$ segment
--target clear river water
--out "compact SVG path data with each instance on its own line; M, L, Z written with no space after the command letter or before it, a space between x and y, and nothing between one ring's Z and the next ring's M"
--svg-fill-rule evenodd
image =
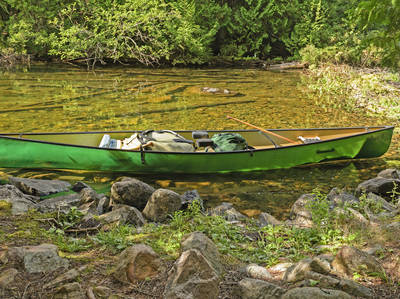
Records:
M245 125L226 119L228 114L263 128L290 128L341 127L396 124L393 120L365 116L359 113L350 113L339 109L325 108L317 104L315 98L311 98L302 80L302 72L274 72L251 69L193 69L177 68L153 69L120 67L102 68L91 71L71 66L38 64L26 69L0 73L0 133L17 132L58 132L157 129L246 129ZM345 188L351 191L363 180L374 177L380 170L391 167L400 167L399 138L396 130L391 147L386 155L377 159L340 162L261 172L217 175L152 175L136 177L156 187L168 188L180 193L196 188L207 206L214 206L223 201L231 202L242 212L253 217L263 210L279 217L286 216L291 205L301 194L311 192L316 188L325 193L333 187ZM130 174L56 170L0 169L0 178L4 179L10 175L23 177L66 180L72 183L81 179L101 192L108 192L111 183L119 177ZM200 91L204 86L230 90L227 94L211 94Z

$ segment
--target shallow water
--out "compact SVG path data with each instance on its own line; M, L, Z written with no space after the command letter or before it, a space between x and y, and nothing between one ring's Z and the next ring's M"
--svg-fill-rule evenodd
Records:
M287 128L338 127L380 125L396 125L391 121L381 118L369 117L336 109L325 109L315 104L315 100L310 99L302 82L300 72L271 72L260 70L226 69L174 69L106 68L93 71L65 66L36 65L29 69L0 74L0 132L44 132L151 129L246 129L244 125L225 118L228 114L264 128ZM371 178L384 168L400 166L398 149L399 141L396 133L388 153L381 158L363 161L331 163L255 173L198 176L194 175L162 175L141 176L140 179L159 187L169 188L181 193L196 188L209 207L223 201L231 202L242 211L252 215L265 211L281 216L286 215L291 204L303 193L310 192L317 187L324 192L335 186L352 190L362 180ZM41 178L58 178L72 181L83 180L101 191L107 191L111 182L120 176L129 174L115 174L69 171L52 171L17 169L1 169L3 176L12 175ZM213 87L230 90L228 94L210 94L201 92L201 87Z

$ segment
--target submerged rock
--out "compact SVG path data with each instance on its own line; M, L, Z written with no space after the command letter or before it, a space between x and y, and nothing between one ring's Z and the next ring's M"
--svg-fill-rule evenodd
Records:
M23 192L30 195L37 196L45 196L56 193L68 191L71 187L71 184L67 182L59 180L52 180L32 179L26 178L10 177L9 180L10 183L15 186Z

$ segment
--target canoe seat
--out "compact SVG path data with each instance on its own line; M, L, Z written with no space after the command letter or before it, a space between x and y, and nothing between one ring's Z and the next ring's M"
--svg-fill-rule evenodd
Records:
M301 141L305 144L315 143L321 141L320 137L317 136L313 137L308 137L298 136L298 139Z
M197 130L199 131L193 131L192 134L192 138L195 139L205 139L209 138L209 135L207 131L203 131Z
M202 147L213 146L214 144L213 140L207 138L203 138L201 139L197 139L196 141L196 145L198 148Z

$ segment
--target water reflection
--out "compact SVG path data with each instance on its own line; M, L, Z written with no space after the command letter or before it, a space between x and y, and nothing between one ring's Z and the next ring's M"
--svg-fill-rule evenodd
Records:
M318 106L308 97L300 79L301 72L278 73L256 70L196 69L148 69L116 68L98 69L94 72L70 67L38 65L27 71L4 73L0 75L0 132L78 131L146 129L244 129L243 125L226 119L227 114L246 120L260 127L271 128L322 127L380 125L395 125L382 118L367 117L335 109L328 109ZM300 194L311 191L316 187L325 192L335 186L352 189L362 180L370 178L385 167L399 167L398 140L396 133L389 153L383 158L364 161L332 163L257 173L205 176L154 176L140 176L140 179L159 187L170 188L181 193L189 189L197 189L210 207L222 201L230 201L242 210L263 210L282 216L286 214L290 205ZM101 191L107 191L111 182L124 174L116 174L67 171L48 171L3 169L2 176L13 175L41 178L57 178L71 181L84 180ZM212 87L231 90L229 94L210 94L201 92L201 87Z

